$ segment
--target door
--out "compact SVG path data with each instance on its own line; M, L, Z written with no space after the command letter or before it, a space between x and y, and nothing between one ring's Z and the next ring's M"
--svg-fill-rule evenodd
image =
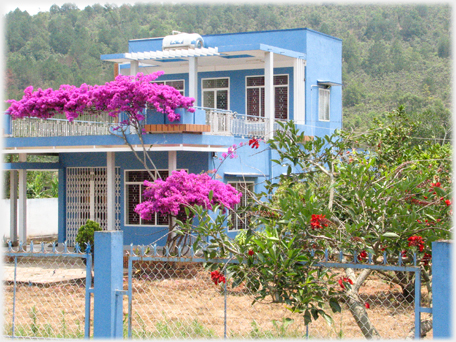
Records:
M99 223L102 230L107 230L107 202L106 167L87 168L79 167L66 168L66 239L69 246L74 246L77 233L79 228L89 219ZM116 202L115 206L116 210L116 230L120 230L120 168L116 168Z

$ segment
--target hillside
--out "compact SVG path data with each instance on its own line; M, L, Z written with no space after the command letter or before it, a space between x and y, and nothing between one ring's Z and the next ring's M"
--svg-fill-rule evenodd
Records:
M112 64L100 62L100 55L127 51L128 39L166 36L174 30L207 34L307 27L343 39L343 102L344 128L363 131L374 119L404 103L411 120L423 120L420 136L428 138L448 138L450 132L451 82L450 33L451 6L447 5L401 5L393 6L371 5L210 5L166 5L150 4L124 5L119 7L95 5L80 9L70 3L60 7L54 4L49 11L32 16L19 10L8 13L5 17L6 75L6 97L18 99L27 86L32 85L36 88L57 87L61 84L100 84L113 79Z

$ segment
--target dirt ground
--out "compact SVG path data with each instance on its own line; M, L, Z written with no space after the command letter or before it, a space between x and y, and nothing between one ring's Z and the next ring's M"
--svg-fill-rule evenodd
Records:
M214 285L210 278L210 274L199 266L184 264L168 268L162 263L148 264L136 263L134 268L132 310L132 328L133 338L223 338L225 334L229 338L303 338L307 332L310 338L321 338L325 339L342 338L348 339L363 338L359 328L345 305L341 313L332 315L334 323L331 327L322 319L310 324L307 330L300 315L291 313L284 305L264 301L251 305L255 295L240 287L233 290L229 285L225 296L222 285ZM83 337L85 312L85 284L83 279L41 284L24 281L18 284L14 306L13 301L14 290L11 282L4 283L4 334L11 335L13 311L15 315L14 327L16 335L47 337ZM409 303L403 299L399 288L387 284L374 275L365 283L360 292L362 297L370 307L367 311L371 321L383 339L404 339L414 325L414 303ZM124 296L124 307L125 335L128 319L128 299ZM292 324L284 323L287 318L292 319ZM124 290L129 285L124 277ZM82 265L76 264L71 266L79 269ZM433 338L431 331L426 338ZM427 314L422 314L424 320ZM423 289L423 296L427 295Z

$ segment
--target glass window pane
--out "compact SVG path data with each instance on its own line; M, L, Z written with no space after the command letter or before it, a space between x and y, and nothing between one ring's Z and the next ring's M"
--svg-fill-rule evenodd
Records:
M212 91L204 91L203 94L203 107L214 108L215 108L215 99L214 92Z
M228 108L228 91L226 90L221 90L217 91L217 109L223 109L227 110Z

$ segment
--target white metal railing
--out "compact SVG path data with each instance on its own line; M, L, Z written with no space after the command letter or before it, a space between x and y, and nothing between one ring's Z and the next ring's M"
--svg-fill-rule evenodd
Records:
M242 114L230 111L211 108L197 107L200 109L204 109L206 112L206 124L211 125L211 134L216 135L220 135L248 137L267 139L269 135L269 119L267 118ZM276 131L282 128L276 122L280 120L275 120L273 130Z
M117 126L116 119L105 113L96 116L97 121L85 120L75 120L70 122L65 118L54 117L49 119L28 118L11 120L11 137L43 137L66 136L108 135L113 126ZM206 111L206 124L211 126L210 134L214 135L248 137L267 139L269 131L269 119L263 117L251 116L230 111L211 108L199 107L195 107ZM89 119L94 118L94 116L82 115L77 119ZM276 120L274 124L274 131L281 129Z
M106 135L110 134L110 127L117 125L115 119L106 114L102 114L96 118L102 120L98 121L76 120L70 122L66 119L52 118L47 119L31 118L33 117L14 120L11 121L11 131L12 137L43 137L66 136Z

